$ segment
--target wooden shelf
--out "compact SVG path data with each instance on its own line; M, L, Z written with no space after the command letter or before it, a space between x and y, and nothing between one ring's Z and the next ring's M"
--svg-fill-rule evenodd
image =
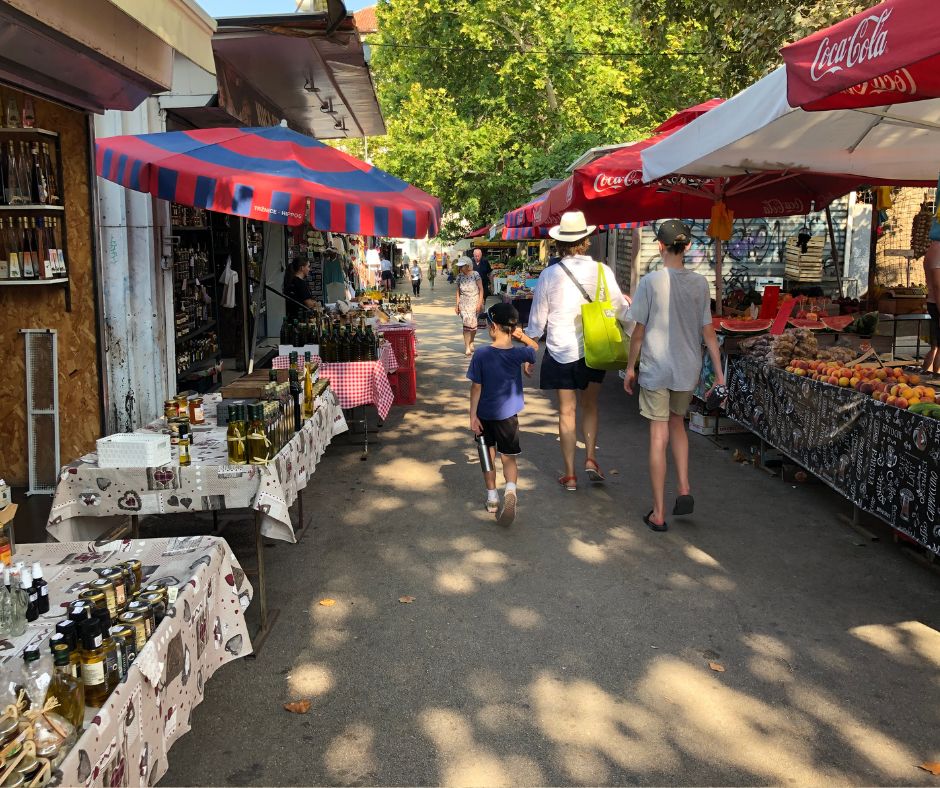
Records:
M64 212L65 208L63 205L28 204L26 205L0 205L0 211L12 212L29 211L45 211Z
M216 326L216 322L214 319L208 321L198 328L176 338L176 343L182 343L196 338L200 336Z
M22 136L28 136L32 135L53 138L58 138L60 135L56 132L39 128L23 128L19 127L15 128L10 128L4 127L0 129L0 134L4 134Z
M65 284L69 282L68 276L50 279L0 279L0 286L9 286L14 285L18 286L29 285L48 285Z

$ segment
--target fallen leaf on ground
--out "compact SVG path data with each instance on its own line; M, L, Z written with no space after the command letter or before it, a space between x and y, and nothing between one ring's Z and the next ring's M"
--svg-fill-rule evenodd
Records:
M718 663L713 661L708 663L709 668L716 672L725 672L725 667Z
M284 709L291 713L300 714L307 714L311 707L311 701L306 699L297 701L284 704Z
M615 469L612 469L609 471L610 475L615 476L619 475L619 471Z
M925 762L918 767L934 775L940 775L940 762Z
M335 600L331 598L324 598L319 601L319 605L328 607L336 604Z
M399 597L399 603L407 604L416 601L416 598L413 596L406 595Z

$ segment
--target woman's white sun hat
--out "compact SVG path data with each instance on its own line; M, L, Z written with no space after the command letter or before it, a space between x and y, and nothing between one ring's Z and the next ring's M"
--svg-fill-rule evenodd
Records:
M457 262L458 269L467 266L473 266L472 260L468 257L464 255L459 258Z
M590 235L596 230L596 225L587 225L583 212L575 211L563 213L558 225L550 228L548 232L550 237L556 240L569 243L573 243Z

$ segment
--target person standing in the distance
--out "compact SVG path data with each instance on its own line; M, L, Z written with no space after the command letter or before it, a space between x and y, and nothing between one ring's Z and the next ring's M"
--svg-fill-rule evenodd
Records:
M434 289L434 285L437 273L437 262L436 257L432 255L429 261L428 266L428 278L432 292Z
M489 262L484 255L482 249L478 248L473 250L473 270L480 276L483 286L483 301L481 307L485 305L485 301L491 294L491 278L492 268Z
M930 349L925 356L922 365L923 372L927 374L937 374L940 370L940 313L937 300L940 295L940 241L932 241L924 258L923 262L927 292L926 308L930 318L929 325Z
M317 302L314 298L307 278L310 268L310 263L305 259L300 258L292 260L289 264L284 283L284 295L287 296L285 307L286 315L289 320L302 319L308 310L312 310L317 306Z
M583 212L568 212L561 217L560 224L550 229L549 234L556 241L560 262L542 271L535 289L526 333L534 339L546 336L546 349L540 370L540 389L557 391L558 428L565 472L557 481L568 491L578 490L575 463L577 435L577 411L580 400L583 438L586 449L585 471L591 482L598 483L606 480L595 458L599 416L598 397L606 372L586 367L581 319L581 306L593 298L597 290L599 264L589 256L590 236L597 227L587 225ZM614 273L607 265L601 265L607 285L607 295L619 320L625 321L629 301L621 292Z
M511 304L497 303L487 311L488 328L492 343L475 351L467 372L467 378L471 381L470 408L470 427L476 436L482 434L495 469L495 453L500 454L506 486L501 511L496 486L496 469L483 473L487 490L486 511L498 515L498 524L508 527L513 521L516 513L518 472L517 458L520 454L518 415L524 407L522 369L528 377L536 358L537 342L526 336L518 326L519 314ZM513 339L522 342L526 347L513 347Z
M710 288L704 276L684 268L684 256L691 239L691 228L677 220L669 220L660 225L656 235L664 268L644 275L634 295L629 315L637 324L632 335L624 388L628 394L633 394L638 382L640 411L650 424L649 465L654 507L643 519L650 529L659 532L668 530L665 513L666 448L670 445L676 469L678 488L672 514L678 516L691 514L694 508L689 479L689 448L685 417L701 373L703 340L716 372L715 387L726 385L710 308ZM635 371L638 357L640 361L639 377Z
M484 295L483 286L479 274L472 270L472 260L462 255L455 264L458 269L455 312L461 317L463 328L463 337L465 348L465 355L470 356L473 352L473 344L478 327L479 315L484 303Z
M416 258L410 267L410 277L414 297L420 297L420 289L423 275L421 267Z
M394 285L394 280L393 267L391 262L386 255L383 254L380 260L380 266L382 286L383 289L387 294Z

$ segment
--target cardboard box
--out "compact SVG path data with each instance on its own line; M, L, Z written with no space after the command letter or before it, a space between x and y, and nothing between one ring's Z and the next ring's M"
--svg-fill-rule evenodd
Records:
M690 431L700 434L707 435L716 435L716 420L718 424L717 434L738 434L750 432L747 428L726 417L718 417L704 414L693 411L689 413L689 427Z
M926 312L926 298L923 296L883 296L878 303L878 311L887 314L899 315L914 314L922 314Z

